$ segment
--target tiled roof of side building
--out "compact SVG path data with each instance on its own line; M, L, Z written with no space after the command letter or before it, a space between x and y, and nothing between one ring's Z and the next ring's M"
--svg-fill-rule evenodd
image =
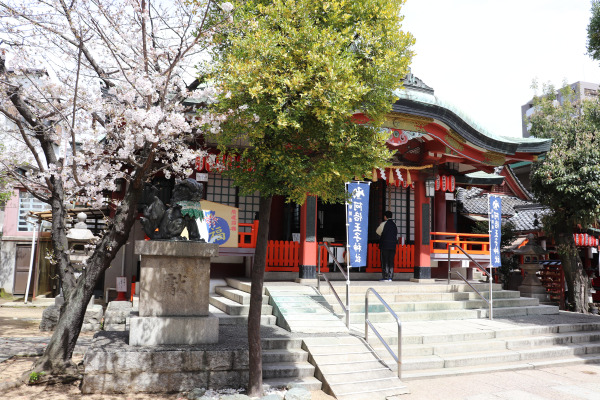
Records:
M462 205L462 212L469 214L478 214L487 215L488 211L488 200L487 193L483 193L483 189L479 188L472 188L468 190L461 188L457 188L457 199ZM502 196L502 214L505 216L513 216L515 213L515 207L526 205L530 203L513 196Z
M509 219L515 226L515 231L533 231L541 229L543 226L542 220L544 215L550 213L550 209L547 208L538 204L532 204L525 206L515 208L515 214Z
M502 212L503 216L508 216L508 220L514 223L516 231L532 231L542 229L542 217L551 211L542 205L522 200L513 196L502 196ZM470 189L458 188L456 198L462 204L461 213L466 214L487 215L488 211L488 205L487 194L480 188L472 188Z

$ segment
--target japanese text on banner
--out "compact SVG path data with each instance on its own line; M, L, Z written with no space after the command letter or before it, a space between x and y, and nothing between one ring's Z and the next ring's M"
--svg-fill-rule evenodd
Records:
M490 260L492 268L501 266L501 227L502 223L501 221L502 213L501 198L498 196L490 195L489 198L488 210L489 214L490 249Z
M347 203L347 219L346 223L347 229L347 239L349 255L349 267L356 267L366 266L367 258L368 220L369 191L370 187L368 182L352 182L347 184L347 190L351 195L350 202Z

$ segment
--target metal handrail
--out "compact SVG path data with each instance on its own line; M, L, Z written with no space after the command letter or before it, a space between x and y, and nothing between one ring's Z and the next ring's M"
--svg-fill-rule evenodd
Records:
M327 243L323 243L318 245L318 247L325 247L329 255L331 255L333 259L335 264L346 280L346 304L343 303L336 291L334 287L329 280L326 275L321 273L321 251L318 251L318 258L317 289L319 293L321 293L320 286L321 276L325 279L332 291L339 304L340 304L343 310L345 315L346 325L349 330L350 326L350 300L349 291L350 287L349 270L347 274L343 271L342 267L337 260L335 256L332 252Z
M395 312L391 309L387 303L377 292L374 288L368 288L365 294L365 340L368 344L368 327L370 326L375 334L379 339L387 350L393 357L397 364L397 372L398 378L401 378L401 330L401 322L399 318ZM368 298L369 292L373 292L380 301L383 304L396 320L398 327L398 337L397 341L398 347L398 354L397 356L389 346L384 339L379 333L372 323L368 319L369 308L368 303Z
M466 284L470 286L472 290L476 293L488 304L489 310L489 319L492 320L493 318L493 297L492 284L493 282L492 275L487 271L463 249L457 245L448 245L448 273L447 284L450 285L451 265L451 248L454 247L459 250L473 262L475 263L478 269L488 276L490 284L489 295L490 298L489 301L470 283L464 278L460 272L456 271L455 272Z

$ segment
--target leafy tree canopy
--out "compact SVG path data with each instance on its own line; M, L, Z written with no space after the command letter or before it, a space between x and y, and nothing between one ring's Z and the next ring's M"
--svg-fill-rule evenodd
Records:
M587 44L587 50L589 55L595 60L600 60L600 0L593 0L591 4L591 15L590 22L587 29L588 33Z
M368 175L372 167L387 164L390 155L385 146L386 133L376 128L390 109L394 99L392 91L400 86L412 56L413 36L400 30L402 18L398 13L404 0L325 1L307 0L251 0L236 2L233 13L234 21L217 39L212 68L205 68L204 72L211 72L219 90L212 111L224 120L215 138L224 150L241 157L238 168L230 168L229 173L238 185L248 191L258 190L264 195L284 195L290 200L302 203L307 193L319 195L323 201L334 201L343 199L343 182ZM352 115L358 111L372 119L370 125L362 125L352 122ZM239 151L239 144L249 146Z
M553 139L553 143L551 149L542 160L534 164L531 183L533 192L538 200L551 208L554 212L547 220L545 224L550 229L557 224L567 224L572 226L591 223L600 216L600 105L597 100L574 101L570 86L558 93L553 87L545 87L544 95L534 100L536 111L529 120L531 134L537 137ZM556 100L560 93L562 105Z

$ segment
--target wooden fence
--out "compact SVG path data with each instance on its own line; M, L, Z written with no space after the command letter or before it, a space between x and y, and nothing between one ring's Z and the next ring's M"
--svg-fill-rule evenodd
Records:
M300 245L298 242L286 241L269 241L267 250L266 271L289 272L298 272L300 261ZM398 273L403 272L414 272L414 245L402 245L398 244L394 263L395 265L394 272ZM368 244L367 265L366 272L381 272L380 256L378 244ZM329 272L328 263L328 255L325 247L320 247L321 257L321 272Z

